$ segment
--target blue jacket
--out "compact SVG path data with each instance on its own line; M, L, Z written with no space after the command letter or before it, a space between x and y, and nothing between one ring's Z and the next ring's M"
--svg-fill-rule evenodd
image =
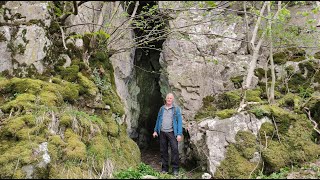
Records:
M175 136L180 135L182 135L182 117L180 108L178 106L174 106L173 104L173 111L175 111L174 115L173 116L173 126L174 134ZM160 135L161 125L162 127L163 113L165 104L160 109L158 114L156 124L154 130L154 132L157 132L159 136Z

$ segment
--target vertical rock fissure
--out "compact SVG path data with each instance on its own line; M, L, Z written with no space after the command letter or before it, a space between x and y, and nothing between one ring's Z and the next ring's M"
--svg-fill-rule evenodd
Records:
M161 40L149 42L148 47L155 47L153 48L137 48L135 54L134 62L135 70L135 76L137 84L140 89L140 91L137 97L138 103L140 106L140 115L138 119L138 137L137 142L142 151L148 148L156 148L158 144L155 139L152 138L153 129L155 125L156 120L159 108L163 105L163 99L160 90L159 82L160 74L160 69L161 67L159 61L162 45L165 39L159 39ZM148 8L156 4L155 2L141 2L138 10L139 14L143 8L149 4ZM143 36L145 32L139 29L134 30L136 37ZM152 22L151 27L158 25Z

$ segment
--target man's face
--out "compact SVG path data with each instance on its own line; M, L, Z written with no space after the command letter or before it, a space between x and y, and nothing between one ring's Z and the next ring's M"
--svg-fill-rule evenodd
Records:
M166 98L166 104L170 106L171 105L172 105L174 98L172 95L168 95Z

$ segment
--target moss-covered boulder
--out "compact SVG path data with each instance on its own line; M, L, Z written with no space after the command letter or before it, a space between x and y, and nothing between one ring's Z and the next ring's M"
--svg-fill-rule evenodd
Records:
M137 166L140 162L140 152L136 143L128 137L125 126L117 123L115 117L123 113L123 107L119 98L113 88L109 89L109 93L105 92L104 96L112 96L103 98L112 100L111 106L111 110L96 111L96 114L92 114L92 109L88 109L85 103L78 103L79 99L90 96L94 98L99 91L94 82L80 73L77 73L77 80L73 83L59 78L59 76L52 78L51 82L28 78L18 78L6 79L2 78L0 82L1 85L0 90L4 97L0 108L3 113L1 121L0 136L0 150L1 154L0 161L0 178L99 178L102 172L110 171L110 172ZM44 164L44 157L39 148L42 143L47 143L47 148L49 159ZM95 171L91 171L94 166Z
M293 47L291 48L285 49L280 52L273 54L274 63L277 64L284 64L288 61L299 62L306 59L305 54L306 56L306 52L305 50L300 48Z
M214 177L218 179L245 179L250 178L251 171L252 173L253 176L257 172L257 169L255 173L254 171L256 164L250 162L245 158L239 152L234 145L230 145L228 148L225 158L226 159L222 161L215 174Z
M273 141L268 141L268 143L267 148L263 149L262 154L263 159L266 164L266 171L270 173L270 172L279 171L280 169L281 168L286 166L290 164L290 152L288 148L283 144L279 143L281 142Z
M239 131L236 135L235 139L236 141L235 146L239 151L242 155L244 157L247 159L252 159L254 155L254 153L259 151L258 146L257 139L255 136L255 135L248 131Z

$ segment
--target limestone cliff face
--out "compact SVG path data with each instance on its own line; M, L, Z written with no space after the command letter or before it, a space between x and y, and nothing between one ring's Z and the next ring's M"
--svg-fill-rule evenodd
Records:
M47 50L51 43L47 37L45 28L49 27L51 21L47 3L17 1L15 2L8 2L2 7L4 12L0 15L0 22L3 24L0 28L1 35L0 46L1 61L0 72L7 70L11 72L20 70L20 76L27 74L26 69L34 67L38 72L42 73L44 70L44 66L42 61L46 55Z
M245 80L251 57L247 49L247 44L245 40L245 24L243 15L226 11L226 7L236 11L242 8L241 4L231 6L227 3L220 7L213 10L198 11L194 9L201 8L198 3L188 4L181 2L159 2L159 7L170 19L168 23L169 29L173 31L167 38L163 44L163 50L159 59L163 73L160 80L161 93L173 92L178 100L178 104L182 107L185 128L189 129L191 146L187 152L191 152L201 163L205 162L208 171L217 177L226 178L247 177L240 175L241 171L250 173L255 166L257 158L251 157L259 152L251 152L250 158L244 158L240 148L232 146L227 150L232 143L237 143L234 139L238 131L248 131L257 136L257 132L264 121L241 113L235 113L233 117L223 118L218 118L216 113L214 119L209 118L200 123L195 121L195 116L204 105L203 98L208 97L219 100L218 94L239 89L243 80ZM317 55L314 59L305 54L315 55L316 49L283 48L274 54L276 67L277 90L283 93L290 92L300 92L299 88L306 88L303 84L311 79L307 78L314 75L313 67L307 70L306 64L320 62ZM264 88L265 82L264 70L267 62L269 49L262 46L252 84L253 88ZM312 9L312 4L299 7L289 7L292 12L291 25L301 26L307 19L298 15L297 10L306 11ZM264 160L269 162L274 170L279 162L274 162L270 156L276 148L268 152L262 152ZM233 98L228 97L220 101L220 103L229 103ZM249 29L253 29L253 20L248 18ZM318 82L312 82L312 87L318 88ZM248 100L261 103L260 93L257 100ZM287 87L283 84L284 79L289 82ZM213 108L206 111L216 111L216 103ZM235 107L239 106L239 98L235 102ZM286 164L288 160L283 160L280 164ZM297 45L306 46L301 41ZM283 97L279 92L277 99ZM220 173L216 168L221 166ZM297 80L299 75L302 81ZM239 164L245 164L245 168ZM239 78L237 82L233 80ZM235 174L240 176L233 176Z
M6 80L0 79L0 91L7 94L5 98L0 97L1 106L0 117L8 123L6 131L2 131L1 138L10 134L14 136L17 129L19 137L24 138L20 124L33 122L35 117L31 116L14 118L19 124L10 123L11 109L20 111L24 108L35 108L28 102L37 102L38 96L45 100L43 103L61 103L75 98L81 106L98 108L111 111L104 126L97 128L98 122L103 121L105 117L97 120L93 115L83 115L74 118L82 122L81 127L91 129L85 142L80 141L78 136L69 129L80 131L76 120L64 113L74 112L72 108L58 113L46 112L51 119L49 131L64 136L63 129L59 129L59 122L65 120L64 124L69 125L68 142L81 145L80 153L67 155L79 157L86 150L85 143L89 143L93 135L102 131L111 136L110 141L101 136L96 137L91 150L95 153L107 155L100 151L101 147L110 147L110 142L114 145L114 149L121 148L125 143L130 145L123 153L129 155L131 150L138 156L139 152L136 146L126 135L124 128L132 138L138 138L138 121L141 110L137 95L141 96L139 85L144 84L144 75L137 80L134 61L151 58L148 62L152 67L159 66L153 56L135 57L140 55L132 45L135 34L131 29L116 29L121 24L125 24L129 20L121 15L128 10L123 8L119 1L105 2L85 2L84 6L79 6L77 15L71 14L65 21L64 33L52 20L54 13L49 2L18 2L9 1L1 4L0 25L0 72L6 75L21 77L35 77L38 73L45 82L27 79L29 89L25 90L20 85L26 82L21 79ZM168 28L172 31L162 45L162 51L159 58L160 68L160 90L162 96L172 91L183 111L184 127L189 129L190 141L191 145L186 152L183 151L185 142L180 144L179 148L184 159L192 155L214 176L218 168L237 167L225 172L241 170L250 173L254 164L263 157L270 171L278 170L297 156L293 155L279 154L274 155L279 148L284 152L288 150L280 143L274 140L271 118L275 117L283 137L293 145L301 136L295 132L303 131L308 142L300 142L302 149L290 146L296 154L307 152L302 159L309 159L319 152L310 139L312 128L306 117L293 116L287 109L303 114L299 109L301 101L296 94L284 96L285 92L300 93L310 87L305 82L313 81L311 86L315 92L319 92L320 76L317 70L319 59L318 49L288 49L275 53L276 77L279 82L277 99L283 98L278 104L282 109L262 105L256 109L239 113L234 112L229 118L207 118L201 123L194 121L197 113L204 107L204 97L217 97L222 93L240 89L251 59L245 40L245 23L242 15L223 9L228 8L240 9L241 5L230 7L227 3L216 9L204 11L192 10L192 8L199 7L199 3L191 4L191 10L168 11L161 8L184 8L185 2L167 2L159 1L159 10L169 16ZM109 54L88 54L88 43L85 38L71 38L76 34L85 36L86 32L96 32L101 28L109 34L110 43L104 48L109 49ZM249 100L263 104L262 95L264 79L264 70L268 56L267 49L262 47L252 85L259 88L256 98ZM265 139L270 138L270 148L258 155L258 149L255 145L259 130L264 129ZM42 143L46 130L41 138L34 144L36 155L47 155L52 150L51 143ZM306 19L296 14L299 9L308 10L311 6L293 7L291 24L301 25ZM24 166L16 176L20 177L22 171L26 177L36 177L33 170L38 164ZM18 161L12 157L7 146L0 150L6 151L6 155L1 162ZM312 112L318 112L317 102L318 96L314 95L309 107ZM231 93L232 97L224 96L236 106L240 103L240 96ZM64 143L56 136L51 139L59 148L64 147ZM94 66L95 71L82 75L81 71L87 66ZM241 137L248 137L241 131L248 131L251 142L246 141ZM108 160L99 162L101 168L111 164ZM46 165L49 161L47 156L39 166ZM99 76L106 77L110 81L107 85ZM87 125L85 118L91 119L94 123ZM17 151L25 148L25 144L19 144ZM132 164L138 163L139 158L133 158ZM252 29L253 22L250 18L248 23ZM243 167L237 166L242 163L249 166ZM126 159L122 159L118 162L125 163ZM8 92L10 88L17 93ZM126 123L126 127L117 127ZM25 163L30 160L25 156ZM59 172L60 168L56 167L55 171ZM126 140L118 140L120 136ZM287 87L282 83L287 81ZM146 138L149 132L144 132ZM107 27L100 27L105 23ZM61 39L65 38L65 45ZM92 104L85 104L88 100ZM224 176L218 173L217 177ZM10 166L16 165L10 162ZM110 61L112 66L107 65Z
M110 21L112 14L119 17L124 11L118 2L87 2L78 8L78 16L70 15L65 21L64 27L59 27L54 20L59 13L54 12L54 2L8 2L1 3L0 28L0 70L1 74L0 83L1 101L0 115L1 167L0 177L7 178L110 178L115 171L135 166L140 162L140 151L138 146L129 136L137 126L133 120L140 113L135 98L140 89L135 89L135 84L127 85L133 73L134 48L128 48L124 51L108 55L102 52L88 53L88 43L84 38L72 38L71 35L77 34L83 37L87 33L99 31L100 30L87 24L102 23ZM125 32L115 31L110 38L122 34L122 38L108 45L107 49L118 49L128 44L133 38L132 30ZM122 18L115 18L111 28L103 29L109 33L119 24L128 19ZM96 169L95 173L90 170L92 164ZM62 173L66 167L70 173ZM92 157L91 166L83 161L89 162ZM115 15L115 7L120 7ZM131 114L132 108L136 114Z
M209 11L205 16L202 11L190 10L170 14L173 19L169 21L169 28L178 32L170 34L163 45L163 49L160 60L164 73L160 81L163 91L173 91L179 100L179 104L183 107L184 119L191 120L202 105L202 99L207 96L235 89L234 84L230 79L237 76L245 75L251 57L246 52L243 42L232 39L244 39L244 28L242 19L235 21L231 21L223 17L228 13L223 11ZM159 2L160 8L164 7L182 8L184 3ZM230 38L224 38L226 36Z

